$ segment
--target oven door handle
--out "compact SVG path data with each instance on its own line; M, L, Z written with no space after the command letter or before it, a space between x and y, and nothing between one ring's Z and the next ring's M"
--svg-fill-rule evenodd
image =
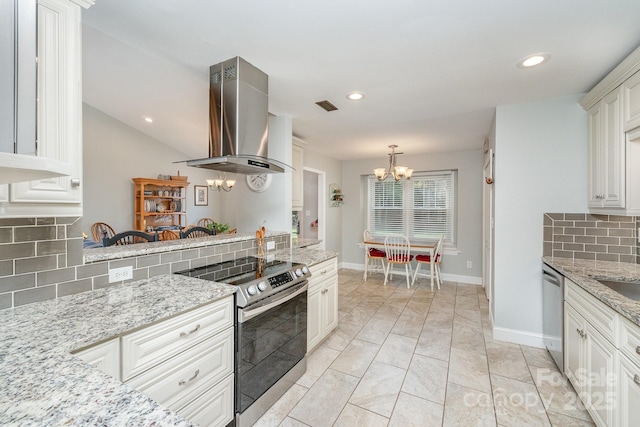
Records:
M308 286L305 281L303 286L293 291L283 296L278 295L277 299L269 303L249 310L245 309L239 309L238 322L242 323L247 321L277 306L287 302L301 294L307 291ZM285 293L289 291L284 291Z

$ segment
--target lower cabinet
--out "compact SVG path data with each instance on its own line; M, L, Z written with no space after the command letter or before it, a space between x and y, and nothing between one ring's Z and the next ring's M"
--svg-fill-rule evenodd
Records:
M307 350L310 351L314 348L328 336L338 324L338 288L337 259L333 258L310 267L311 275L309 280L308 297L308 316L307 339Z
M636 426L640 417L640 327L617 313L574 283L565 279L565 315L564 322L565 344L565 372L597 426Z
M120 343L119 338L115 338L108 341L88 348L75 353L74 355L90 365L95 367L101 371L117 379L120 379Z
M88 363L95 366L200 426L225 426L234 419L234 352L233 295L205 306L143 328L74 354Z

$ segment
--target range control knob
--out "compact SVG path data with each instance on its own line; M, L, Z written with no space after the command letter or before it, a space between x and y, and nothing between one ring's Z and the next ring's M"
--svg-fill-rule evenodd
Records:
M265 281L261 281L258 285L258 289L261 291L265 291L268 287L267 283Z
M295 270L295 273L297 277L301 277L303 274L302 270L299 268Z
M251 296L256 295L258 291L254 284L252 285L247 288L247 293Z
M309 270L307 266L303 266L302 269L303 274L305 274L305 275L309 273Z

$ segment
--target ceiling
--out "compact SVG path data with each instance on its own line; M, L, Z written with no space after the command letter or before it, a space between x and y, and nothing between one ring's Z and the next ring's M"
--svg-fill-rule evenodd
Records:
M391 143L407 155L423 153L481 149L496 107L586 92L640 44L640 0L539 0L535 1L479 0L384 0L268 0L96 0L95 6L83 11L83 98L86 103L184 153L186 158L207 157L208 66L239 55L269 75L270 113L292 116L294 134L307 142L309 148L340 160L385 157ZM551 54L549 63L530 69L517 68L516 63L522 58L537 51ZM327 113L314 103L327 99L340 110ZM358 102L346 100L347 92L363 91L365 99ZM144 122L146 115L155 119L151 124Z

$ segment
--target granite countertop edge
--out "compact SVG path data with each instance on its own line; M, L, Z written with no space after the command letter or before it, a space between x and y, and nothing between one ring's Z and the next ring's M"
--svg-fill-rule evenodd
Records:
M66 425L156 425L189 426L193 424L146 396L73 356L70 352L89 347L232 295L236 288L222 283L206 281L186 276L169 274L10 309L0 310L0 324L4 325L0 333L0 382L5 384L0 401L0 425L20 425L29 424L43 426ZM299 262L311 266L338 256L337 252L300 248L278 250L267 255L279 260Z
M577 260L568 258L550 257L543 257L542 260L560 272L590 294L636 325L640 327L640 302L631 299L617 292L598 282L597 279L602 279L632 281L640 280L640 264L607 261Z
M73 356L71 352L117 337L134 330L233 295L235 288L227 285L178 275L164 275L134 282L0 311L0 322L3 326L0 332L0 382L4 385L0 402L0 425L156 425L189 426L193 424L146 396Z

